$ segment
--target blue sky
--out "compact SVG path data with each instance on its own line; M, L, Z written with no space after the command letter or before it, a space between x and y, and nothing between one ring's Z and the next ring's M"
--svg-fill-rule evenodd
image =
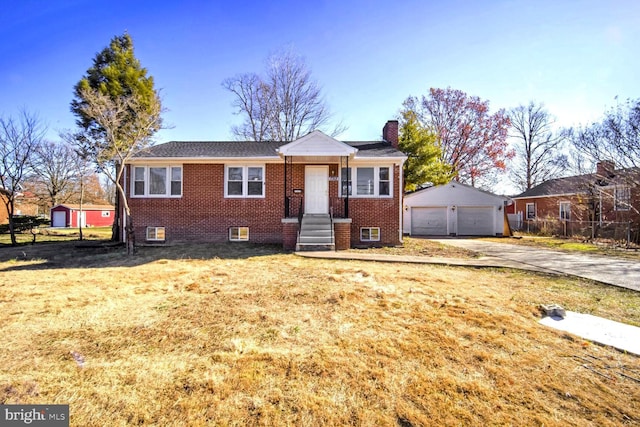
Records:
M235 74L261 70L267 54L288 47L303 55L323 90L335 118L349 127L340 137L346 140L378 139L385 121L396 117L403 100L410 95L427 94L430 87L452 87L489 101L492 111L534 101L543 102L564 127L596 120L618 98L640 98L640 54L640 1L577 0L573 1L356 1L342 0L310 1L198 1L4 0L0 23L0 116L14 115L22 107L37 114L49 124L49 138L55 138L60 130L73 128L75 119L69 110L73 87L91 65L96 53L106 47L112 37L128 31L133 37L137 57L154 78L166 108L165 121L174 127L158 133L159 142L174 140L231 140L230 126L241 121L231 108L232 95L221 87L222 80Z

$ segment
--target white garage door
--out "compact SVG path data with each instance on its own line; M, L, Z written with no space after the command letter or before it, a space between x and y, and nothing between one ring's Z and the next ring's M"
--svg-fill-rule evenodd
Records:
M66 225L66 212L62 211L55 211L53 212L52 221L52 227L65 227Z
M427 235L429 236L436 235L440 236L447 235L447 207L411 207L411 235Z
M488 236L495 235L494 224L494 207L458 207L458 212L457 219L458 229L457 234L462 236L467 235L475 235Z

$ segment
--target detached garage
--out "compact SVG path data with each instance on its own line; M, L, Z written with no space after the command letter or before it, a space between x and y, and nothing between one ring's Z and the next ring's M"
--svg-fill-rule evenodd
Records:
M80 205L68 204L61 204L52 208L50 213L51 223L51 227L79 227L80 223L84 227L97 227L110 226L113 224L115 211L114 207L110 205L83 205L81 211Z
M504 230L504 207L507 199L457 182L452 182L445 185L431 187L408 194L404 198L403 221L403 233L411 235L436 236L491 236L502 235Z

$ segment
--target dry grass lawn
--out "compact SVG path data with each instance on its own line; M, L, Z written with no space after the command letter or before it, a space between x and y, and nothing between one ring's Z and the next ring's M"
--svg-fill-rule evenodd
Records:
M483 425L608 426L640 423L640 359L539 325L540 303L558 303L572 310L640 325L640 294L585 281L507 270L482 270L450 267L304 259L268 246L228 245L199 245L141 249L132 259L112 248L77 248L71 243L0 249L0 328L3 342L0 348L0 403L69 403L72 426L137 425L179 426L219 425L380 426Z

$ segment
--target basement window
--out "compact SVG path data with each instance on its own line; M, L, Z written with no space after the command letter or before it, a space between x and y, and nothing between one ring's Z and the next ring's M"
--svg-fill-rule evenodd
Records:
M229 240L232 241L248 241L249 239L249 228L247 227L230 227L229 230Z
M146 230L146 240L149 241L165 241L165 227L147 227Z
M380 228L378 227L362 227L360 230L360 240L363 241L380 241Z

